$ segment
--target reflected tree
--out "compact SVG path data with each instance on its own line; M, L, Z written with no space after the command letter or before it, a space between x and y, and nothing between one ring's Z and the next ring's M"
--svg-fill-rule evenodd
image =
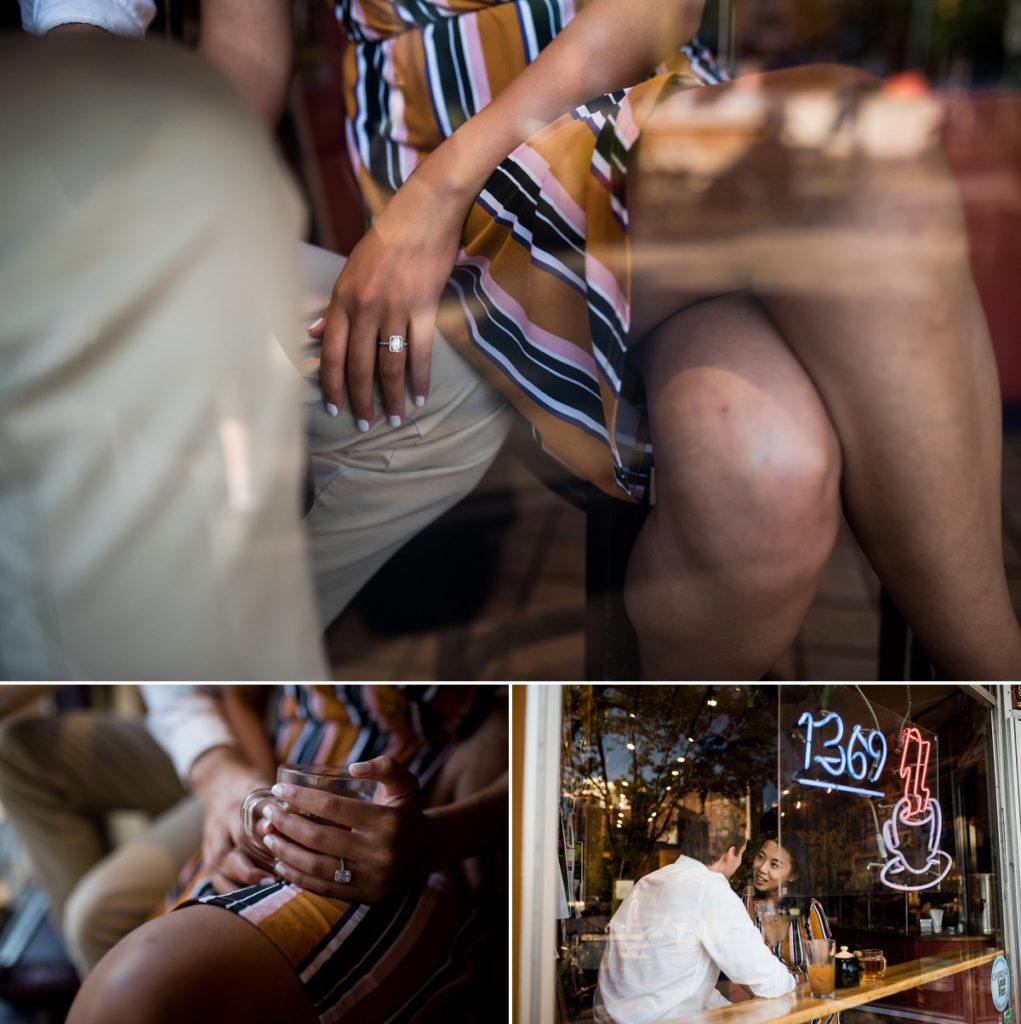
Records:
M590 685L565 688L564 731L564 785L569 794L600 806L603 819L601 858L606 880L637 877L644 872L657 847L680 845L688 828L707 829L706 808L711 801L730 800L736 806L751 797L753 803L761 799L762 788L775 776L775 688L762 686L634 686Z

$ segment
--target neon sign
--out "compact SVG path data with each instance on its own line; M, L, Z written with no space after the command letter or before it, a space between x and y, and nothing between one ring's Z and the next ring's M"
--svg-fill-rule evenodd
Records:
M935 886L946 876L952 864L952 858L938 847L942 829L942 814L940 805L925 785L932 743L923 739L916 726L902 731L902 756L898 774L904 781L904 791L882 828L883 840L891 858L885 862L880 875L881 880L887 887L902 891L917 891Z
M845 729L841 716L835 712L827 712L817 719L807 710L798 718L797 727L806 729L805 752L803 772L811 772L816 765L827 775L823 778L807 778L798 773L794 780L802 785L853 793L871 797L884 797L882 790L868 788L866 784L876 784L885 766L888 752L886 738L877 730L863 731L861 725L855 724L845 745L843 744ZM838 778L846 775L850 782L837 782ZM817 741L821 741L821 751L817 749ZM832 730L828 737L823 734L827 730Z

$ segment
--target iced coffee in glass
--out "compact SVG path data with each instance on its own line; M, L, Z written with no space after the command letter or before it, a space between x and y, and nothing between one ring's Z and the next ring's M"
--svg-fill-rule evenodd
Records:
M830 998L834 996L835 986L835 942L831 939L811 939L805 943L808 974L811 996L815 998Z

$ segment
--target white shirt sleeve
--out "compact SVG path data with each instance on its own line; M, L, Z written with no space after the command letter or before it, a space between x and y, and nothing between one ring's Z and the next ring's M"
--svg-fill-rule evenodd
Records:
M140 688L147 707L146 723L150 732L169 755L181 779L187 786L190 767L203 753L217 746L237 746L237 741L225 717L222 704L216 688L190 685L144 685Z
M696 916L699 923L699 938L708 954L731 981L747 986L754 995L769 998L787 994L796 988L795 978L769 950L761 935L752 922L740 898L734 893L721 874L719 883L704 886L702 913Z
M60 25L70 23L83 23L97 26L117 35L141 38L155 16L156 8L153 0L19 0L23 28L30 33L41 35Z

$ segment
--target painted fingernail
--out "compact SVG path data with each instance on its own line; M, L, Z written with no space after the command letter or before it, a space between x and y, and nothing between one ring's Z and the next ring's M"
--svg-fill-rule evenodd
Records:
M263 841L268 848L272 849L277 845L278 839L275 835L269 834L264 837Z
M320 328L324 323L324 317L320 317L307 327L307 331L311 332Z
M267 803L263 807L261 813L264 818L271 820L275 817L277 810L275 806Z
M328 402L324 404L327 412L331 417L335 417L339 415L339 410L337 406L332 403Z
M271 791L274 795L278 797L282 797L286 796L286 787L283 785L278 783L271 787Z
M259 879L258 882L259 885L270 885L276 883L276 879L271 876L266 876Z
M424 406L426 399L424 395L419 395L414 397L414 403L416 407L420 407Z
M365 433L370 429L369 422L364 419L356 419L356 426L359 432Z
M396 428L400 426L402 422L401 417L397 415L391 415L389 418L389 423L391 427Z
M370 771L370 762L357 762L349 765L349 771L356 774L361 774Z

